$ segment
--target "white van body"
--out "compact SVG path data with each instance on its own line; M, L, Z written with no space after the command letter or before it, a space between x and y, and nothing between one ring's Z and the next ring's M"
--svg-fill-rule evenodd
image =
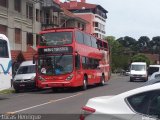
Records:
M34 88L35 86L35 78L36 74L35 69L35 64L33 64L33 61L25 61L21 63L17 71L15 76L14 77L13 82L13 86L16 91L18 91L25 88Z
M135 80L140 80L147 81L148 79L147 69L147 65L146 62L133 62L132 64L131 62L130 73L130 80L131 82Z
M8 38L5 35L1 34L0 35L0 91L3 90L7 89L11 87L12 71L12 65L11 54L9 42Z

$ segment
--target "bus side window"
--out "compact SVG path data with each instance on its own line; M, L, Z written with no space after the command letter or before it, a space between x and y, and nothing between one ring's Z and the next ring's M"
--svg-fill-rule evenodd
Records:
M107 51L108 49L108 44L104 42L103 44L104 46L104 50Z
M79 70L80 68L80 55L76 55L75 58L75 66L76 70Z

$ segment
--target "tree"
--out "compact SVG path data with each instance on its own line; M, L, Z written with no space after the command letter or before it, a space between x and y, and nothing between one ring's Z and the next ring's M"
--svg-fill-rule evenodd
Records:
M160 52L160 36L155 36L157 37L153 37L151 42L150 42L152 49L153 52L157 54L159 54Z
M150 49L150 43L149 45L150 41L149 37L145 36L141 36L138 40L137 45L137 49L138 47L139 52L148 52Z
M148 59L149 58L142 54L136 54L138 55L134 55L131 59L131 62L146 62L148 66L150 64L150 60Z
M111 53L111 58L110 56L111 60L111 64L112 72L117 69L126 69L128 66L129 57L126 55L124 53L125 48L116 40L114 36L107 36L109 37L105 37L105 38L108 42Z
M116 40L118 41L118 42L126 48L132 48L132 46L134 46L136 42L136 40L135 39L128 36L124 36L126 37L122 37Z

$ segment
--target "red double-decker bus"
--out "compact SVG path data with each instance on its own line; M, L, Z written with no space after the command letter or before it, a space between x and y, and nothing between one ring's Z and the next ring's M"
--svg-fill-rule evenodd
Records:
M92 35L86 33L76 28L55 28L51 29L47 29L40 32L41 40L40 38L39 44L37 47L38 52L35 58L36 62L37 69L36 76L36 83L39 88L45 88L49 87L54 89L52 90L56 90L56 88L71 87L80 87L84 90L87 89L87 85L92 85L97 83L101 85L104 85L106 81L108 81L110 77L109 53L108 45L107 41L102 40L97 38Z

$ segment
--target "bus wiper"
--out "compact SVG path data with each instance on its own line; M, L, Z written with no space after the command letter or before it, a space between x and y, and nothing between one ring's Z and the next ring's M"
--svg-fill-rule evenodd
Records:
M64 54L65 53L62 53L58 60L57 59L56 64L63 58Z

